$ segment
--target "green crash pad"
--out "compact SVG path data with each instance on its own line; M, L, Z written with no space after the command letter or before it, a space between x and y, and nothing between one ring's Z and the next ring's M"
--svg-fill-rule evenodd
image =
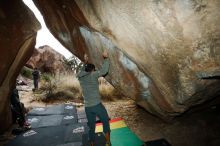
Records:
M127 127L123 127L125 128L113 129L111 132L111 138L112 146L142 146L144 143Z

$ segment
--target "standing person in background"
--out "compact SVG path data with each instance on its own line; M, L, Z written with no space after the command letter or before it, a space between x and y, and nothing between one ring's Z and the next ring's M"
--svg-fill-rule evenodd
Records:
M34 68L34 71L32 73L34 86L34 90L38 89L38 83L40 78L40 74L37 68Z
M110 132L109 117L107 112L105 108L101 102L101 97L99 91L99 87L98 78L103 76L107 74L109 69L110 64L109 62L107 50L103 52L103 57L104 61L101 68L99 70L95 70L95 66L93 64L89 64L88 61L88 57L85 53L84 58L85 63L81 70L77 76L79 81L82 88L83 95L85 107L85 110L88 121L89 131L89 136L90 146L94 146L95 137L96 117L97 115L103 124L103 130L105 135L106 141L106 145L104 146L111 146L110 137Z

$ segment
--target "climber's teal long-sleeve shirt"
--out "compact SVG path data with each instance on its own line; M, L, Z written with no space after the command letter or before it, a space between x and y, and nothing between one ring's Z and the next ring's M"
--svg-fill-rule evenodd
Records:
M109 69L110 63L108 58L106 58L103 63L101 69L96 71L90 72L86 72L85 69L85 64L81 69L81 70L77 76L77 77L79 81L81 86L84 99L84 101L85 107L89 107L94 106L100 103L101 103L101 97L99 91L99 87L98 78L107 74Z

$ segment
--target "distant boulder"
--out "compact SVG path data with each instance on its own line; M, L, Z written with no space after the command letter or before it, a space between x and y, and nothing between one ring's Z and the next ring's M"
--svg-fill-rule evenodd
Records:
M42 46L34 50L34 51L31 57L26 64L27 67L34 68L36 67L37 68L42 72L45 72L55 74L65 73L69 71L67 70L70 70L66 64L64 63L64 59L65 59L63 55L57 52L52 48L50 46L44 45L46 46Z

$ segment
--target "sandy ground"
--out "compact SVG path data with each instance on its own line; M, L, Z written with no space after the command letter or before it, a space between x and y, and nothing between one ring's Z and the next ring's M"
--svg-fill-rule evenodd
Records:
M220 146L220 106L213 106L202 111L192 112L188 113L169 122L165 122L158 118L153 116L145 111L145 110L135 105L135 103L131 100L127 100L125 101L121 101L105 103L105 107L106 106L111 117L120 117L124 118L129 128L137 134L139 138L145 141L153 140L163 138L167 139L173 146Z
M109 102L103 102L111 118L121 117L125 119L126 123L131 130L136 133L139 138L144 141L155 140L155 139L164 138L168 140L173 146L220 146L220 106L212 106L206 109L206 110L187 113L182 116L177 118L173 120L168 123L150 114L140 107L136 105L134 101L129 99L125 98L126 99ZM31 89L31 86L21 86L23 87L18 87L21 100L25 105L29 109L36 107L42 107L54 104L62 103L62 101L55 101L47 104L42 102L36 101L32 101L35 96ZM83 108L82 104L77 104L78 108Z

